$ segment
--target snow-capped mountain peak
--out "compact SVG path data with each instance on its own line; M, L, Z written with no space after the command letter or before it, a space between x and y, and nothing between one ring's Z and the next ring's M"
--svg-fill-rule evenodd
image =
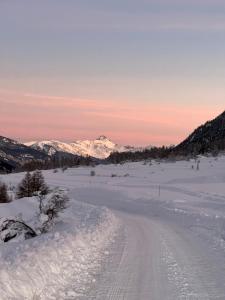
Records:
M109 142L109 139L104 135L102 135L100 136L95 140L105 141L108 140Z
M83 156L89 156L101 159L105 159L113 152L122 152L135 150L135 147L129 147L121 146L113 142L104 135L100 135L96 140L91 140L75 141L71 143L67 143L59 141L52 140L48 141L32 142L25 143L25 145L29 146L35 149L44 151L49 155L53 155L57 152L64 152L76 155Z

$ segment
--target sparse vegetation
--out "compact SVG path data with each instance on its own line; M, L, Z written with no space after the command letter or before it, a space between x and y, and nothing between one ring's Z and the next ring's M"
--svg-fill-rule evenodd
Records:
M92 177L96 175L96 173L93 169L92 171L91 169L90 176L92 176Z
M69 168L67 166L63 166L61 169L61 170L63 173Z
M47 232L53 226L55 221L58 217L60 213L68 207L68 205L69 199L64 190L56 190L46 196L40 195L38 196L39 200L39 209L40 219L41 223L40 232L43 233Z

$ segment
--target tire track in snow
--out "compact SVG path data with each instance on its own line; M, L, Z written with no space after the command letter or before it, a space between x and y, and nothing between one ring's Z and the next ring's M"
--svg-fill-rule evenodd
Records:
M101 282L100 286L95 288L98 288L97 296L93 299L102 300L134 300L165 299L166 292L165 290L166 284L161 285L166 278L160 268L160 251L158 251L158 241L155 237L154 228L149 226L150 221L144 218L122 214L122 218L125 228L125 234L123 244L123 249L119 259L115 257L118 261L116 267L107 272L106 276L108 280Z

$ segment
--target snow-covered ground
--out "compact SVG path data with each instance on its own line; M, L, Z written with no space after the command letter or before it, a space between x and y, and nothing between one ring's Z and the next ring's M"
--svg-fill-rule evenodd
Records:
M123 299L127 300L172 299L202 299L225 299L225 156L215 158L200 157L199 171L197 161L129 163L122 165L108 165L95 167L96 176L90 176L91 168L77 168L55 173L48 171L43 172L49 186L66 188L71 199L71 204L51 233L20 243L11 243L0 246L0 299ZM35 209L35 199L21 199L9 204L0 205L0 216L10 215L22 212L25 220L32 223L31 217ZM13 174L0 178L14 186L24 174Z
M120 225L118 220L112 212L106 208L98 207L78 202L71 196L68 208L61 215L50 232L25 241L19 238L6 243L0 243L0 300L57 299L78 299L87 293L94 281L96 276L101 268L102 261L107 257L117 231ZM8 204L0 204L0 217L14 217L19 215L33 229L38 221L38 202L36 197L15 200ZM1 179L10 182L12 177L14 186L20 181L24 174L17 174L7 178L4 175Z

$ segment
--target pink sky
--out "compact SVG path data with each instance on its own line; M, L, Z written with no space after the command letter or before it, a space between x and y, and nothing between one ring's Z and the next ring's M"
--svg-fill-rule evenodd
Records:
M79 139L93 139L103 134L118 143L137 145L163 145L176 144L186 137L193 129L206 121L215 117L222 112L222 107L215 108L211 105L201 106L203 105L181 105L177 104L172 106L143 103L132 103L125 100L120 102L116 101L108 100L107 101L82 99L44 95L38 95L26 93L18 93L4 90L0 90L0 115L1 135L14 138L21 141L51 139L56 139L64 141L73 141Z
M199 125L223 112L225 91L224 79L225 75L225 0L140 0L86 1L82 0L70 1L21 1L1 1L0 18L0 26L5 30L1 37L0 56L1 60L0 77L0 114L1 134L22 141L50 139L58 139L64 141L73 141L79 139L93 139L103 134L118 143L136 145L166 145L179 143Z

